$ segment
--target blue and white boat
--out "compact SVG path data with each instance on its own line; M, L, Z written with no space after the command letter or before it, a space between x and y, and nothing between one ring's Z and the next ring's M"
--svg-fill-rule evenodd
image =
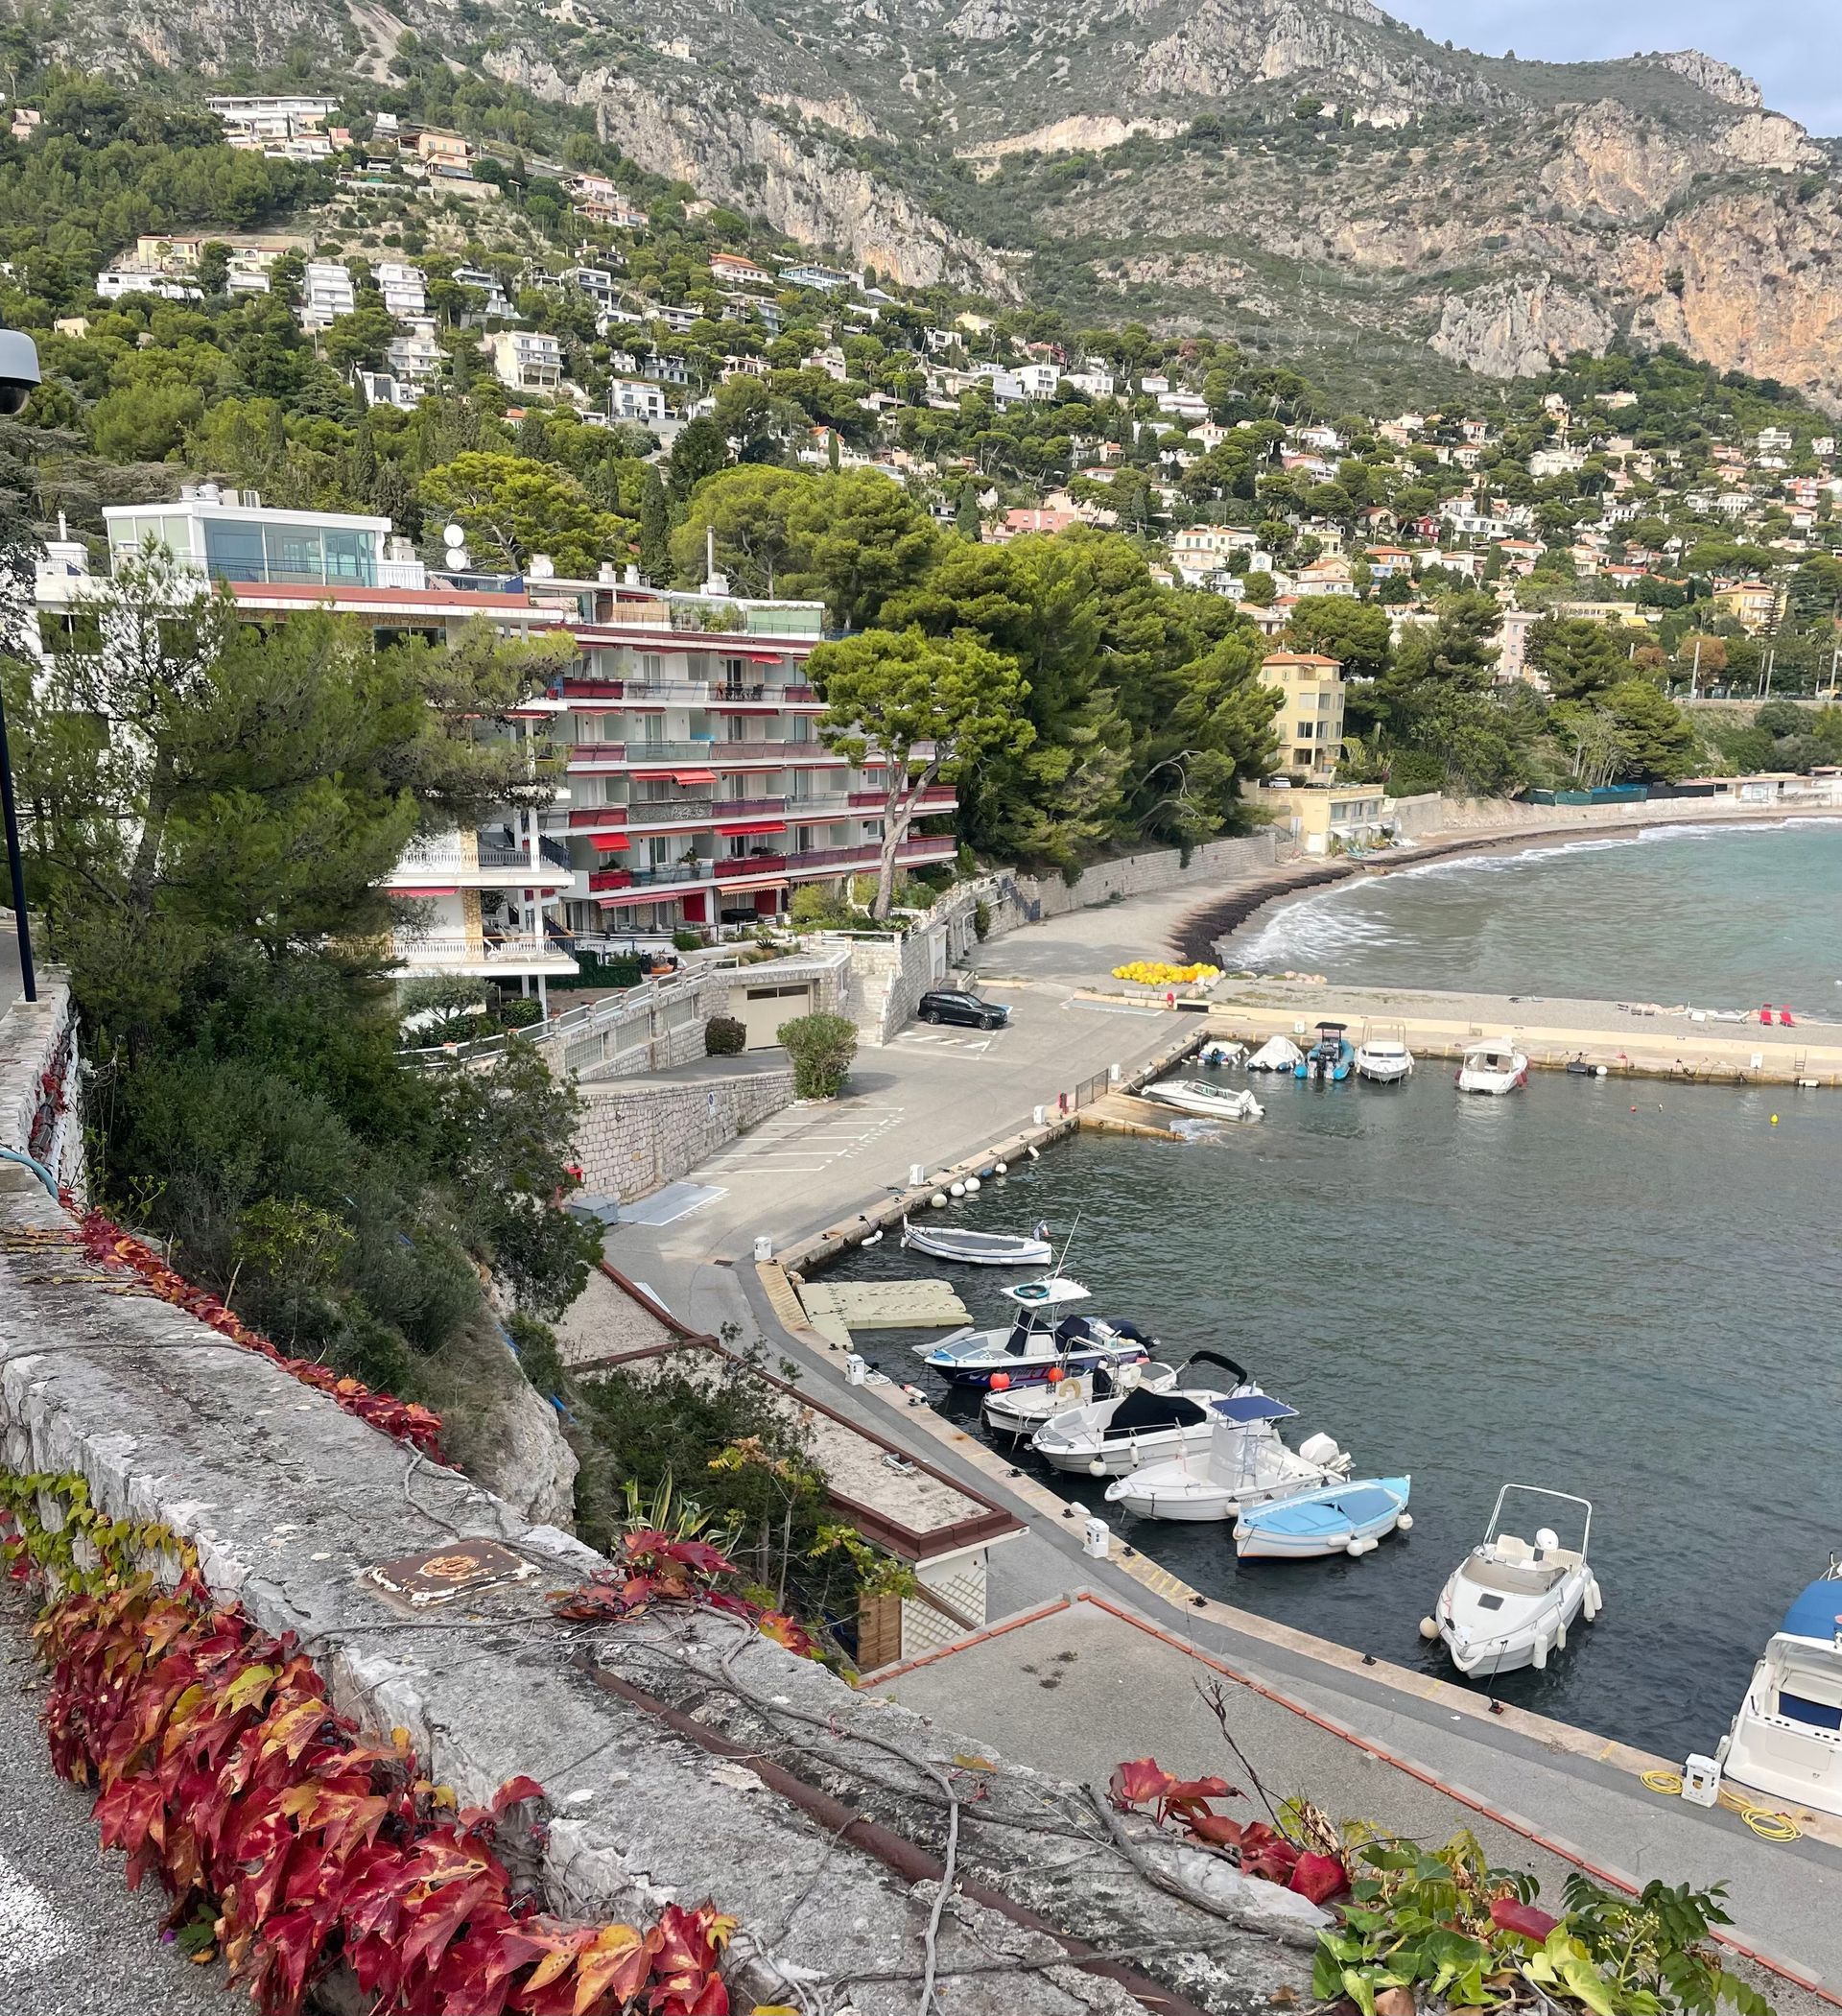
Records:
M1309 1559L1342 1554L1357 1556L1374 1550L1387 1533L1411 1528L1411 1516L1407 1511L1410 1479L1405 1477L1342 1482L1240 1511L1233 1533L1239 1558Z
M1715 1755L1724 1777L1763 1795L1832 1814L1842 1814L1842 1562L1832 1556L1828 1572L1799 1594L1764 1649L1733 1724Z
M1315 1041L1293 1069L1296 1079L1327 1079L1339 1082L1349 1079L1355 1060L1355 1052L1345 1033L1345 1024L1326 1021L1318 1024Z
M1011 1386L1045 1382L1054 1366L1067 1373L1090 1370L1097 1365L1115 1367L1147 1361L1156 1341L1132 1323L1074 1313L1075 1304L1091 1299L1089 1290L1070 1277L1053 1275L1007 1287L1001 1292L1018 1312L1008 1326L986 1329L967 1327L933 1344L914 1347L923 1362L955 1385L986 1388L997 1378Z

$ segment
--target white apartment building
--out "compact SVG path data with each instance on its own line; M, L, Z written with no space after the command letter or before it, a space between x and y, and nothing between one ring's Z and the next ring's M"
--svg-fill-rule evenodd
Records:
M1063 375L1059 367L1046 363L1034 362L1016 367L1015 375L1027 397L1044 402L1054 397Z
M490 334L482 345L489 354L495 375L509 391L554 392L561 384L565 360L558 338L547 333L504 329Z
M203 299L202 290L197 286L169 276L159 272L137 267L121 267L103 271L96 275L95 292L105 300L115 300L130 295L144 294L174 301Z
M609 415L613 420L647 425L666 418L669 411L662 387L636 379L617 378L611 382L609 393Z
M303 330L310 332L326 328L338 318L353 313L356 305L355 288L350 273L341 262L312 261L306 264L303 275L302 300L297 312Z
M263 150L322 131L325 122L339 108L337 98L302 95L255 95L251 96L213 96L206 100L208 109L221 121L227 143L232 147Z
M401 320L427 317L426 274L417 267L396 262L382 262L375 268L374 273L387 312Z

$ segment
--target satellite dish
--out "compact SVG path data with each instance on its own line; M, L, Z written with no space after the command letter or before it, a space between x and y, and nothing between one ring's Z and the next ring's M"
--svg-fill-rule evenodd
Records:
M463 546L457 546L449 549L446 556L447 563L457 571L469 571L472 566L472 557L468 550Z
M555 564L549 556L542 554L535 554L531 557L528 571L532 579L550 579L555 577Z
M465 536L463 528L458 523L450 522L443 529L444 544L452 549L464 546Z

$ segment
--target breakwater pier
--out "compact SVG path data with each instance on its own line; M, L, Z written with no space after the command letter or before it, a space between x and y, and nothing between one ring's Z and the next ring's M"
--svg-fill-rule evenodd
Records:
M1810 1088L1842 1086L1842 1024L1793 1019L1791 1027L1759 1021L1757 1011L1743 1021L1684 1003L1619 1002L1337 984L1297 980L1228 981L1216 984L1206 1015L1208 1034L1255 1044L1280 1033L1306 1042L1320 1021L1341 1022L1357 1045L1371 1033L1399 1033L1419 1057L1457 1058L1469 1045L1483 1038L1511 1037L1535 1068L1562 1070L1575 1058L1613 1075L1715 1083L1770 1083Z

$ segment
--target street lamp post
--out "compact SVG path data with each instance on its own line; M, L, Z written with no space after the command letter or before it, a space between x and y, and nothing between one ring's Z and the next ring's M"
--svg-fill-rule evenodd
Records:
M37 997L26 901L23 864L3 700L0 700L0 806L4 811L4 828L16 926L23 996L26 1001L35 1002Z

